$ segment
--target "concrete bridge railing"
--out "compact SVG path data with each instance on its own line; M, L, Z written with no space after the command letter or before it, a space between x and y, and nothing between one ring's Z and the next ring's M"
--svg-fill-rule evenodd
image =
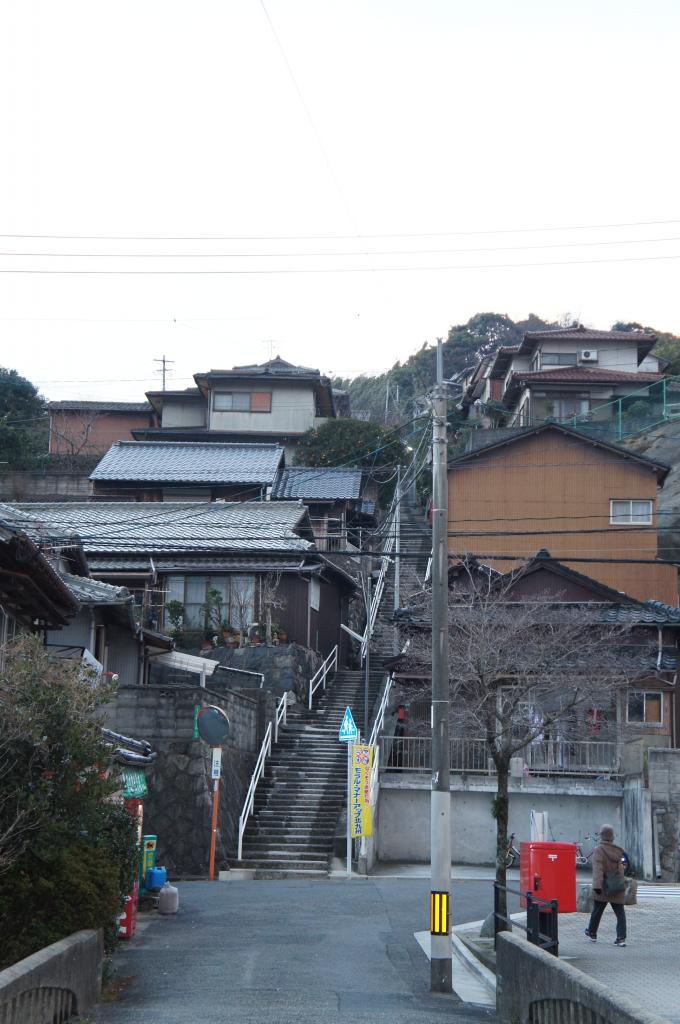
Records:
M500 933L498 937L496 956L496 999L499 1024L604 1024L669 1024L665 1020L645 1010L569 964L554 957L543 950L510 933Z
M97 1000L101 992L103 952L103 940L101 931L85 930L74 934L37 952L0 972L0 1024L63 1024L76 1015L82 1016Z

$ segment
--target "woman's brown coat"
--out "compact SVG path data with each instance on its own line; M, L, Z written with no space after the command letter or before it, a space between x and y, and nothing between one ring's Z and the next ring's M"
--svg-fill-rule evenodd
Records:
M607 842L601 842L595 850L592 859L592 866L593 878L592 882L593 890L600 889L600 893L593 891L594 899L601 902L609 902L613 904L625 904L625 890L608 895L605 890L604 875L615 873L624 878L624 866L622 860L624 851L613 843Z

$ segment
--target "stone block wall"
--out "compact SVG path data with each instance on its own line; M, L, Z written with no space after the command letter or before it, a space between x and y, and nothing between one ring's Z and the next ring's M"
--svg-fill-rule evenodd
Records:
M182 686L120 686L110 717L111 726L121 733L148 740L157 753L157 759L146 771L149 794L144 803L144 833L158 835L157 863L166 867L172 878L206 876L208 866L212 807L211 750L202 740L193 738L195 708L212 704L223 708L230 720L231 732L223 753L217 840L216 869L228 868L229 859L235 857L239 818L259 747L259 731L264 723L257 698L233 692L218 692L192 685Z
M225 666L264 674L264 687L279 697L285 692L293 692L298 700L303 701L307 699L309 681L320 666L322 659L316 652L295 643L269 646L262 644L241 648L216 648L207 655Z

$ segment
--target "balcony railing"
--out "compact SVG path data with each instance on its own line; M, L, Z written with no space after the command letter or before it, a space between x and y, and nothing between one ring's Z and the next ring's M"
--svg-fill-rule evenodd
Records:
M522 762L523 773L531 775L549 775L610 776L620 774L620 747L615 741L590 741L543 740L531 743L516 755ZM431 737L386 737L380 738L380 763L386 771L430 773L431 769ZM495 769L487 740L474 738L450 739L450 766L452 772L492 775Z

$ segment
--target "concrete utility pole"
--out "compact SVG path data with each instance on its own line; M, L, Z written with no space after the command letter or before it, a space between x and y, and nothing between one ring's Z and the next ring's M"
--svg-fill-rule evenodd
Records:
M452 951L450 931L450 890L451 858L449 712L448 632L448 536L447 421L446 386L443 381L442 341L437 339L437 381L433 393L433 484L432 529L433 553L432 572L432 736L431 829L431 886L430 909L431 957L431 992L452 992Z

